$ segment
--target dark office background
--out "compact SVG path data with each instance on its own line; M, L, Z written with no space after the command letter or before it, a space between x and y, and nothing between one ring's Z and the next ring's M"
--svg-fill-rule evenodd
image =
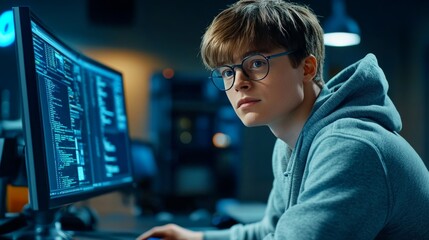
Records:
M15 1L1 1L0 8L2 12L18 5L28 5L56 35L76 49L124 73L127 105L131 138L153 142L159 154L168 153L170 156L160 156L161 161L173 161L173 166L164 167L165 179L160 183L164 193L173 189L180 195L211 196L202 194L207 189L216 192L215 197L233 197L249 201L264 201L267 197L271 182L271 152L274 138L266 127L245 129L239 121L230 115L231 111L224 108L227 104L224 97L209 89L207 75L199 57L199 46L202 34L215 15L234 0L155 1L141 0L115 0ZM361 30L361 43L356 46L340 48L326 47L325 79L329 79L333 74L371 52L375 54L390 84L390 95L402 116L403 124L402 134L415 148L429 166L428 116L429 46L429 1L424 0L406 1L370 0L352 1L345 1L347 14L356 20ZM10 88L10 113L3 113L2 119L19 118L19 111L13 103L20 101L16 95L17 83L14 50L12 46L0 49L0 88ZM322 24L331 13L331 0L302 0L298 1L311 7L318 15ZM212 136L219 129L228 130L231 135L231 148L212 150ZM180 137L183 132L190 133L194 140ZM199 181L199 185L187 188L187 183ZM222 177L232 184L225 184ZM203 167L208 166L213 173Z

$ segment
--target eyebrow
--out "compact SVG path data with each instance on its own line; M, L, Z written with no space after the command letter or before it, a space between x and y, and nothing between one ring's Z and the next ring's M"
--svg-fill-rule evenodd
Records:
M265 49L260 49L258 50L253 50L246 52L243 54L242 53L242 58L240 59L243 59L251 55L256 54L263 54L263 53L268 51Z
M241 63L243 59L251 55L258 54L262 54L262 53L267 51L264 49L261 50L261 49L257 50L254 50L248 51L242 54L241 55L240 60L241 58L240 63Z
M266 49L260 49L258 50L254 49L256 50L252 50L242 53L244 54L239 55L240 57L240 62L237 64L240 64L244 58L245 58L251 55L256 54L261 54L266 53L269 51ZM235 63L233 62L228 62L222 61L224 62L220 62L219 66L231 65L235 65ZM233 56L232 59L234 58Z

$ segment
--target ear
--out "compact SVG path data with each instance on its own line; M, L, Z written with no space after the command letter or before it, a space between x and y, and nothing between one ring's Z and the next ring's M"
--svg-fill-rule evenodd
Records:
M304 71L304 82L308 82L313 80L316 75L317 69L317 60L315 56L313 55L308 55L304 60L304 67L303 65Z

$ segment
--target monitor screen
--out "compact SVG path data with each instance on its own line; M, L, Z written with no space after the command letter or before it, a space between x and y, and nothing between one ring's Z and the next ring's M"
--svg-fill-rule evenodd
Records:
M23 124L26 147L26 159L30 208L36 211L53 209L121 188L132 183L133 175L129 144L128 127L122 74L117 71L90 58L71 48L51 32L32 12L28 7L14 7L14 13L19 74L23 108Z

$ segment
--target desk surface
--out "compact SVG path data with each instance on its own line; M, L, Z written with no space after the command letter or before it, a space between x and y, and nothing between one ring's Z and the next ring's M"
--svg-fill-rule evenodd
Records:
M122 214L110 214L106 215L99 216L99 221L96 229L103 230L125 230L133 231L142 232L152 227L161 225L169 223L174 223L184 227L193 229L198 228L206 228L211 226L211 219L209 218L204 219L202 218L192 220L188 215L176 215L169 217L160 218L159 216L133 216Z
M106 239L117 240L134 239L147 230L155 226L163 225L169 223L174 223L193 230L201 230L214 229L211 225L211 218L201 219L193 219L188 215L169 215L169 217L163 216L134 216L121 213L115 214L111 214L105 214L99 216L95 231L76 232L70 231L64 231L68 234L73 236L73 239L83 240L88 239ZM28 231L28 229L23 229L2 237L1 239L13 239L18 235Z
M162 219L160 216L134 216L122 214L108 214L99 216L97 227L95 232L81 232L76 234L76 239L90 239L99 238L100 236L107 237L102 239L134 239L147 230L155 226L163 225L169 223L173 223L196 231L201 230L215 229L211 225L211 219L207 218L193 219L186 215L177 215Z

